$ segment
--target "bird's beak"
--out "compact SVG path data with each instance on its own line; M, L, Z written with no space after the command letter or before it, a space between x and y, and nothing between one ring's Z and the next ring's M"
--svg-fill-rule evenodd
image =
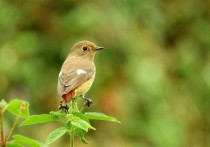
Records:
M104 49L104 47L96 47L95 50L96 51Z

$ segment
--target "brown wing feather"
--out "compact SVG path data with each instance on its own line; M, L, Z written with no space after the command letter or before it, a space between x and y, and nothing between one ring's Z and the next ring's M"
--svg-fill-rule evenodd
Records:
M63 94L67 94L70 90L71 91L75 89L87 81L94 75L95 71L96 70L92 67L88 68L82 69L80 70L83 70L87 73L83 73L78 75L76 71L72 71L69 73L63 73L61 72L58 79L58 84L57 91L58 89L58 93L61 97Z

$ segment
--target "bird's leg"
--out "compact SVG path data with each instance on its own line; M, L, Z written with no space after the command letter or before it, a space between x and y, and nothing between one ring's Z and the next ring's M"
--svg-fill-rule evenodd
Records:
M90 107L93 103L94 102L90 99L83 96L82 95L82 99L84 99L86 103L86 106Z
M63 99L60 103L59 108L59 110L62 109L67 113L68 113L69 108L67 104L66 104L64 100Z

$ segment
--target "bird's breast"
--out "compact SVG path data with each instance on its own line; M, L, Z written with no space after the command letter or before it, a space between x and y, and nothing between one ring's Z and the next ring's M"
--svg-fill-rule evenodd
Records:
M95 73L90 79L81 85L77 88L75 89L76 95L84 95L88 90L89 92L90 87L91 87L93 82L95 78Z

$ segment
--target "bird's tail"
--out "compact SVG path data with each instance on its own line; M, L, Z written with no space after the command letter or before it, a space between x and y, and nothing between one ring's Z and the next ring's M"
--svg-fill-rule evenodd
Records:
M73 90L69 92L68 93L63 95L62 98L61 103L60 101L59 109L64 109L68 111L69 107L67 105L71 100L71 99L75 97L75 91Z

